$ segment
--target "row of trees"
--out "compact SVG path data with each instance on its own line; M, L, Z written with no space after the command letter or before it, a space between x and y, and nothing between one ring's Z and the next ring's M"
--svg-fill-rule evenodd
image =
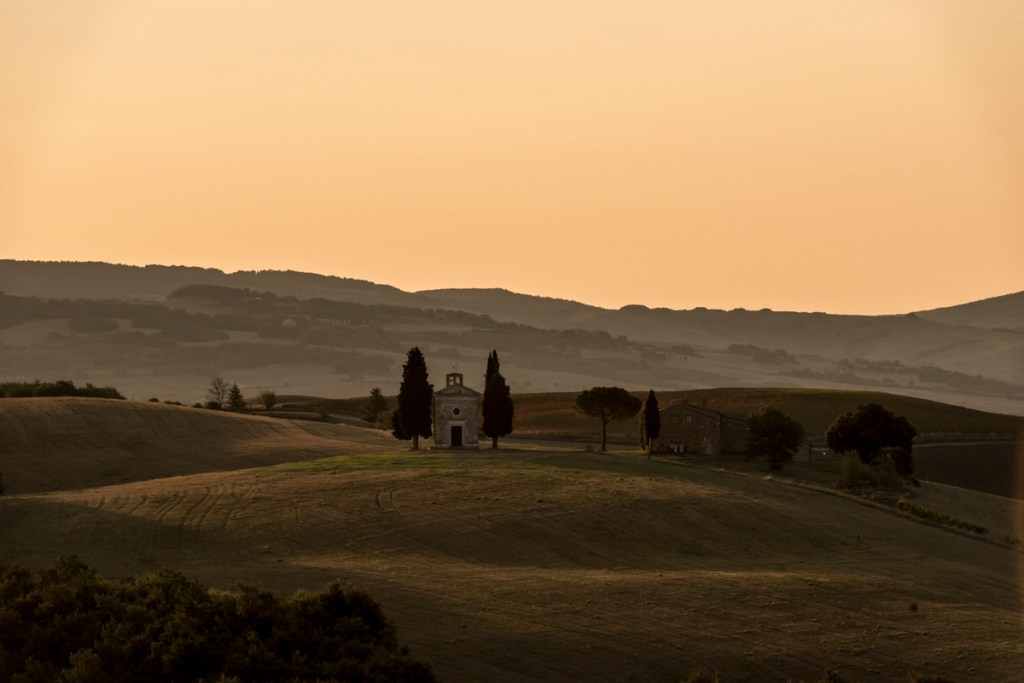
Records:
M607 425L614 420L628 419L639 413L639 431L640 445L650 458L656 439L660 436L661 426L660 410L655 392L650 389L641 409L641 401L621 387L595 387L580 393L575 399L574 406L577 412L600 419L602 429L601 450L607 450ZM804 434L802 426L777 409L766 408L751 415L747 422L749 430L747 446L749 454L766 457L772 469L780 469L783 463L789 461L803 440Z
M87 383L83 386L76 386L74 382L69 380L59 380L51 382L41 382L37 379L32 382L0 382L0 398L45 397L86 397L124 400L126 398L115 388L111 386L95 386L91 383Z
M207 392L207 399L205 407L209 409L241 412L247 409L248 405L237 383L230 383L222 377L217 376L211 379ZM269 412L277 405L277 398L274 390L260 390L255 402Z
M864 464L874 464L883 460L890 461L899 476L908 477L913 475L912 444L916 431L905 417L895 415L879 404L867 403L838 417L825 434L829 448L838 453L855 452ZM607 426L611 421L625 419L640 413L639 426L640 444L649 457L661 430L660 412L655 392L650 390L641 412L641 401L621 387L594 387L578 394L573 404L578 412L600 419L601 425L601 451L607 449ZM776 408L767 407L750 414L747 419L747 454L754 457L765 457L771 470L778 470L791 460L805 439L805 432L801 424Z
M825 434L828 447L836 453L855 453L861 462L868 465L890 462L898 475L905 478L911 477L914 471L912 455L913 441L917 432L905 417L896 415L878 403L865 403L836 418ZM771 470L781 469L784 463L790 461L804 439L804 430L800 424L777 409L769 407L751 414L747 421L748 430L747 451L750 456L767 458Z
M398 440L409 440L413 441L412 450L419 450L419 437L428 438L432 436L432 412L433 386L429 381L429 376L424 356L418 347L413 347L407 354L398 395L398 408L392 414L392 433ZM493 349L488 357L485 375L485 386L482 404L484 434L492 439L492 448L498 448L498 439L511 433L513 428L514 408L509 386L500 371L500 364L497 352ZM379 415L382 398L378 388L376 396L372 393L366 410L377 409Z

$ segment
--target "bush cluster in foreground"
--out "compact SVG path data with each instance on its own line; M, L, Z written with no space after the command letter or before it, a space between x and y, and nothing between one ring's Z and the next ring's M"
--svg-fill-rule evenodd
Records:
M728 683L716 672L712 673L702 668L698 668L690 672L688 676L679 679L679 683ZM940 675L924 675L911 672L906 677L907 683L954 683L953 681ZM816 683L854 683L841 675L835 669L828 669Z
M388 681L435 682L430 666L415 660L398 644L395 629L369 595L331 583L318 593L300 592L290 599L250 586L240 586L237 592L212 591L175 571L162 571L114 583L98 578L95 571L74 557L59 559L51 568L35 572L16 566L0 567L0 680L21 683L207 682L211 683L266 682L304 683L342 681L373 683Z

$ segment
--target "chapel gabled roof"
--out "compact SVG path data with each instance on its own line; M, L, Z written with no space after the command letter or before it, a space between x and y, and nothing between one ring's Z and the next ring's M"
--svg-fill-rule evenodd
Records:
M482 394L470 388L460 385L449 386L435 392L435 395L448 396L481 396Z
M454 372L446 375L446 386L442 389L436 391L434 395L447 396L459 396L478 397L482 395L478 392L468 387L463 384L463 374Z

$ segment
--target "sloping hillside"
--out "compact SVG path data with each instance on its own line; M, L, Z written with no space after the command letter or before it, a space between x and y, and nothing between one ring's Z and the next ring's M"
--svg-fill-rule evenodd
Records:
M317 436L289 421L145 402L76 398L0 399L0 471L9 494L83 488L201 472L231 470L351 452L365 452L393 445L395 441L381 432L339 425L317 425Z
M946 324L995 329L1012 330L1024 333L1024 291L969 303L920 312L917 316Z
M1023 556L1017 551L921 523L897 512L773 480L634 457L530 451L353 455L231 473L211 473L80 491L0 498L0 561L44 566L61 553L75 553L112 578L167 566L225 589L245 580L283 591L316 587L336 578L368 589L397 623L414 656L431 662L444 681L675 681L698 665L720 671L726 681L817 681L826 668L838 668L846 681L906 681L909 671L957 680L1014 680L1024 668L1020 596Z

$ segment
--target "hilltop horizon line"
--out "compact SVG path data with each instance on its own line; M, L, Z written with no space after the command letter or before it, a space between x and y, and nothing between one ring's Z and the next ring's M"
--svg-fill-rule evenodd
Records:
M660 311L675 312L698 311L787 313L875 318L880 317L897 317L944 310L1003 299L1024 294L1024 290L996 295L968 301L961 301L934 308L900 312L868 314L818 310L798 310L776 309L771 307L749 308L741 306L726 308L695 306L688 308L675 308L664 306L650 306L641 302L628 303L618 307L603 306L576 299L521 291L500 286L458 286L417 289L403 289L395 285L366 279L297 269L261 268L231 270L219 267L183 264L149 263L142 265L112 261L84 260L0 259L0 264L6 263L84 266L100 266L143 270L147 269L192 270L218 274L228 277L235 275L259 275L269 274L313 277L356 284L364 284L398 293L415 295L420 294L463 292L492 292L532 299L562 302L603 311Z

